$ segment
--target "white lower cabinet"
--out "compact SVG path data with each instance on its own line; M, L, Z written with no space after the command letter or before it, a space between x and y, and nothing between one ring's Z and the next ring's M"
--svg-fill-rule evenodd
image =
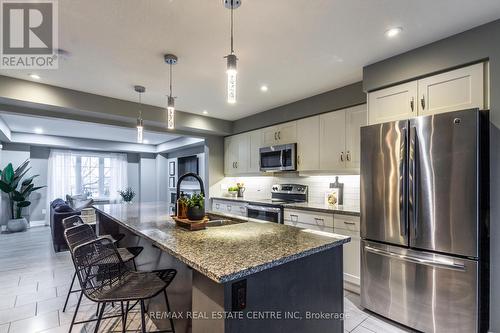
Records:
M344 288L356 293L360 293L360 220L359 216L354 216L348 215L323 213L292 209L284 209L284 224L314 230L330 232L351 237L351 241L343 246L343 259L344 281Z
M216 213L220 213L229 214L245 217L247 216L247 203L228 200L218 199L212 199L212 211Z

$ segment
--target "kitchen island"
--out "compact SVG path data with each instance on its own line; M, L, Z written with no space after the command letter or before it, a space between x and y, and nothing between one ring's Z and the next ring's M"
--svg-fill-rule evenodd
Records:
M187 231L175 226L165 203L144 203L140 204L115 204L95 206L98 217L98 230L109 228L110 224L117 224L122 232L128 232L132 237L127 237L132 244L147 247L139 259L139 269L176 268L179 272L168 292L173 295L172 311L177 313L176 331L215 332L343 332L343 296L342 245L349 241L349 237L270 223L246 222L242 220L233 220L228 223L193 232ZM150 305L150 318L155 316L154 310L163 311L162 303Z

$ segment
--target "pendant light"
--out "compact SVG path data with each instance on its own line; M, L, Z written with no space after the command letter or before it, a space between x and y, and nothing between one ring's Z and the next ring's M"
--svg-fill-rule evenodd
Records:
M175 55L171 54L167 54L163 56L165 61L169 66L169 83L170 81L169 88L169 94L167 98L167 128L170 129L174 129L175 127L175 103L174 98L172 95L172 66L176 64L178 59Z
M227 102L231 104L236 103L236 89L237 67L237 58L234 53L233 42L233 11L241 5L241 0L224 0L224 7L231 10L230 19L230 40L231 50L230 54L225 57L227 60L227 68L226 72L227 76Z
M133 87L135 88L134 89L139 95L139 114L137 120L137 142L139 143L143 143L143 129L142 108L142 100L141 95L145 92L145 88L144 86L137 85Z

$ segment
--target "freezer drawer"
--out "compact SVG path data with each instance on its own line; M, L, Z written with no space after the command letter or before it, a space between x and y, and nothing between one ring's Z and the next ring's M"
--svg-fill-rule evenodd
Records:
M461 259L372 242L362 241L361 246L361 300L362 306L383 316L423 332L478 332L478 262L471 260Z

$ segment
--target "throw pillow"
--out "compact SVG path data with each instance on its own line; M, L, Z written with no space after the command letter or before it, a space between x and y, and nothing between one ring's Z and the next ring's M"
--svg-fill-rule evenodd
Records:
M54 208L55 212L59 213L68 212L74 212L74 209L69 206L69 205L65 203L60 205L59 205Z

